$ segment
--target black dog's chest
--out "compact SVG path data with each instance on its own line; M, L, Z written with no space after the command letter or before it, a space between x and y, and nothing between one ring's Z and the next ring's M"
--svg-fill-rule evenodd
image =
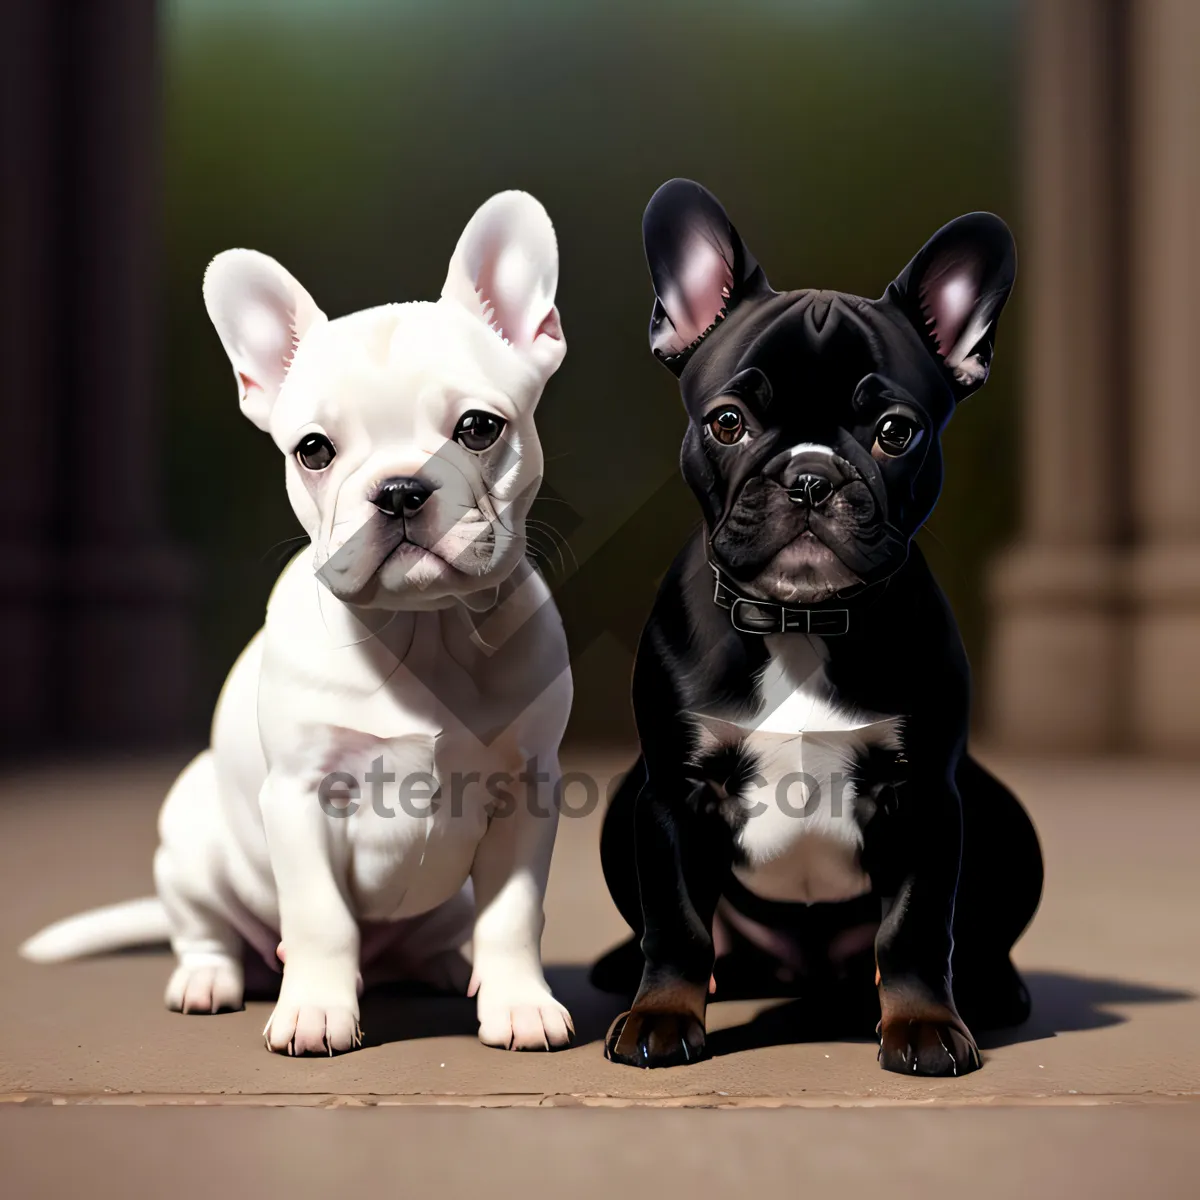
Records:
M862 864L863 837L858 799L861 764L871 757L900 751L900 723L896 716L859 711L845 703L829 687L821 640L796 634L764 639L769 658L753 682L754 705L750 714L722 711L719 706L683 714L693 729L699 769L726 798L728 816L735 829L735 875L746 888L763 899L787 902L822 902L846 900L870 890L871 881ZM740 765L736 780L731 780L728 769L732 752Z

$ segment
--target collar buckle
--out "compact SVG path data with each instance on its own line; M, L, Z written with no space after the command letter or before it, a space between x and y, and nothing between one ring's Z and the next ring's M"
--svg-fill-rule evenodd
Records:
M738 631L747 634L764 636L787 632L787 614L779 605L763 604L737 596L729 607L731 625Z

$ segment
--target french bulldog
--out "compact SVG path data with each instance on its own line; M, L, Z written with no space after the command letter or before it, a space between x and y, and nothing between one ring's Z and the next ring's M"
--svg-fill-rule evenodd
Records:
M964 1013L979 1026L1018 1023L1028 1015L1030 998L1008 955L1039 903L1043 862L1034 828L1014 795L966 753L970 673L953 614L913 539L935 505L944 475L940 437L954 411L988 376L998 321L1015 277L1015 246L1006 225L989 213L968 214L941 228L877 300L821 290L776 292L716 198L695 182L673 179L654 195L644 215L644 243L655 294L649 337L654 356L677 376L689 422L680 459L704 523L668 571L640 641L632 688L642 755L617 790L604 822L601 851L607 884L635 939L596 964L595 982L637 995L609 1031L605 1054L617 1062L650 1068L692 1062L705 1055L708 995L861 980L886 1070L924 1075L963 1074L981 1065Z
M330 320L289 272L263 253L234 249L216 256L204 276L204 302L234 369L242 410L283 452L288 498L310 542L283 572L270 597L264 624L233 667L216 708L210 746L181 773L162 806L154 868L157 896L68 919L29 939L22 952L44 962L169 937L178 962L166 987L167 1008L187 1014L237 1009L243 1005L245 944L282 972L278 998L263 1035L272 1052L334 1054L360 1045L359 996L363 977L418 979L475 994L481 1041L522 1051L561 1047L573 1036L572 1018L547 987L540 959L544 893L557 821L558 750L573 690L562 626L545 583L527 562L525 520L543 469L534 408L567 348L555 302L559 255L552 223L535 198L513 190L488 199L461 233L438 301L389 304ZM471 938L471 976L459 948Z

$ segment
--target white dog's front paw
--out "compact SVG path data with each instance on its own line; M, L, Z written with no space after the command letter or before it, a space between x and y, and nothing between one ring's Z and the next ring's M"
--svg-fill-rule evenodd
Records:
M169 1010L189 1014L211 1014L242 1009L244 985L242 964L234 959L208 955L199 961L184 959L171 975L165 993L165 1003Z
M296 1056L311 1054L332 1055L358 1048L363 1040L358 1021L357 1006L288 1003L281 999L277 1004L264 1030L264 1040L269 1051Z
M352 986L349 990L300 984L289 985L287 971L276 1006L263 1032L266 1047L273 1052L296 1056L312 1054L331 1055L357 1049L362 1042L356 991Z
M574 1026L568 1010L555 999L543 981L513 982L489 982L485 980L478 986L477 1007L480 1041L487 1045L510 1050L531 1051L544 1051L561 1048L569 1044L574 1035Z

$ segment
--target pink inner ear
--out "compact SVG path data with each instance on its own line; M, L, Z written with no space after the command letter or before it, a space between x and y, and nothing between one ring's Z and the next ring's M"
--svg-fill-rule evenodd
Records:
M697 340L716 322L721 319L730 296L733 282L731 265L725 254L702 230L696 230L681 249L682 265L661 300L677 336L671 340L672 345L660 348L667 353L679 353Z
M519 248L501 242L498 232L492 232L482 250L482 260L474 274L475 284L485 319L492 328L513 345L528 346L534 339L538 325L545 315L529 312L532 266Z
M563 337L561 322L557 309L552 307L550 311L542 321L534 336L534 340L542 336L546 336L556 341L561 341Z
M946 357L960 338L979 302L982 271L982 263L973 258L958 258L932 269L922 285L920 295L922 311L934 337L940 356Z
M249 289L243 299L237 327L237 355L248 370L239 368L237 373L245 391L251 388L262 391L279 389L299 345L296 306L293 299L285 294L273 282Z

